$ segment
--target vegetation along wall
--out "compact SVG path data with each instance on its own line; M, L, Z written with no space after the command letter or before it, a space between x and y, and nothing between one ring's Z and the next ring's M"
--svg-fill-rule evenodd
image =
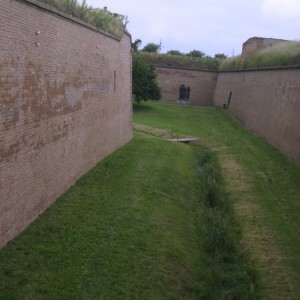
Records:
M202 105L209 106L213 105L213 97L216 83L217 79L217 72L213 71L198 70L161 66L156 66L157 76L157 80L162 92L162 99L171 102L176 103L179 99L179 93L180 85L184 84L186 87L190 86L190 91L189 104L194 105Z
M104 157L132 139L131 114L131 37L125 31L120 41L84 23L32 0L0 0L0 7L0 124L0 247L19 233L65 191L80 177Z
M277 68L259 70L220 72L218 76L214 98L214 105L222 107L228 102L230 91L232 92L229 108L238 119L248 128L254 131L295 161L300 165L300 67L290 68Z

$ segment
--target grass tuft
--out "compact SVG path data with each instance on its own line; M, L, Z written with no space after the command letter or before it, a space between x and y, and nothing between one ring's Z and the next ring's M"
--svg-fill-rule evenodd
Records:
M59 10L70 15L88 23L113 35L119 38L122 36L123 31L126 27L128 21L126 17L122 15L108 11L106 7L102 9L98 8L93 8L92 6L88 6L85 0L83 0L81 5L77 0L38 0L38 1L54 7Z
M221 71L240 69L246 69L267 67L286 66L300 65L300 42L282 42L284 43L277 44L273 46L257 52L245 58L238 56L231 58L226 59L221 62L219 69Z

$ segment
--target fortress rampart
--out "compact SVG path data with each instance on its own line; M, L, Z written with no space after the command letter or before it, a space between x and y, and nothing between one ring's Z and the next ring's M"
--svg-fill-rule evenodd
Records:
M0 0L0 7L0 192L0 247L19 233L35 219L79 178L104 157L129 141L132 137L131 115L131 37L125 31L121 41L87 24L32 0Z
M209 71L201 70L178 68L162 66L156 66L157 78L158 83L161 88L162 95L162 99L166 101L175 103L179 98L179 89L181 84L183 84L190 87L191 90L189 100L190 105L196 105L211 106L214 94L214 92L217 80L217 73L213 71Z
M0 248L23 230L64 192L99 161L132 138L131 71L131 37L126 31L120 40L87 24L33 0L0 0L0 66L1 70L0 83ZM260 70L217 72L157 66L158 82L162 90L164 100L176 103L179 97L179 88L182 83L190 87L189 103L193 105L220 106L227 105L230 92L231 98L229 109L244 125L264 138L300 165L300 67L288 68L272 68Z
M189 104L194 105L200 105L224 107L228 101L230 91L232 92L229 109L246 127L252 130L262 137L300 165L300 70L300 66L296 67L286 67L224 72L216 72L167 67L157 66L158 79L158 83L162 90L162 99L172 103L178 103L179 89L181 84L191 87Z
M255 70L228 72L220 72L218 76L213 103L216 106L222 107L224 103L227 104L229 93L232 92L229 108L232 113L240 120L243 125L256 133L300 165L300 79L300 67L290 68L274 68Z

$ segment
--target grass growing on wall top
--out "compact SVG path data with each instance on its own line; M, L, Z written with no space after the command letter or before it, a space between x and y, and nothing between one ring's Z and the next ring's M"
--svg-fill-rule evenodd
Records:
M266 67L281 66L300 65L300 42L284 42L255 53L245 58L238 56L231 58L226 59L221 62L219 69L220 71L240 69L246 69Z
M214 71L218 69L218 64L219 66L220 59L215 58L205 57L200 58L181 55L177 55L161 54L146 52L141 51L137 54L147 62L147 63L155 65L159 65L176 67L187 68L197 69L212 70Z
M92 7L87 5L85 0L82 1L82 4L79 4L77 0L37 0L54 7L59 10L82 20L119 38L122 36L122 31L126 28L127 18L122 15L115 13L109 12L106 8L102 9Z
M252 69L267 67L288 66L300 65L300 42L284 42L255 53L243 59L241 55L225 59L206 57L199 58L181 55L177 55L159 54L140 51L138 55L150 64L174 67L189 68L202 70L223 71L229 70Z

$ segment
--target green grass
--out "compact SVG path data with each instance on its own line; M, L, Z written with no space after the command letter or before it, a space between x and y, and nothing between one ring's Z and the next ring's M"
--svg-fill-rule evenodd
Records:
M200 191L200 202L202 209L201 219L203 228L201 236L202 244L202 248L205 254L203 271L204 270L207 284L205 294L201 295L201 299L255 299L259 298L259 288L257 285L257 273L245 250L241 247L240 242L241 233L239 225L235 218L234 212L229 194L224 189L224 185L220 170L214 154L206 150L199 151L197 148L198 168L201 179L199 185Z
M170 105L162 103L149 103L134 106L134 122L171 131L176 134L198 136L201 143L208 146L216 152L224 165L232 160L241 168L233 176L233 185L236 190L233 194L237 206L244 205L244 213L247 217L247 203L241 203L248 201L257 210L248 222L244 216L240 217L241 223L245 222L244 229L247 233L245 242L258 260L258 264L261 269L262 276L266 278L264 284L267 292L274 293L272 297L276 299L286 299L286 295L279 296L283 290L288 289L288 296L292 295L295 299L300 297L300 291L298 285L300 278L300 201L300 170L298 166L260 138L243 128L238 121L231 116L230 112L213 108L194 107ZM229 181L229 175L224 172L225 180ZM246 238L252 239L249 243ZM273 266L272 259L276 261ZM260 243L257 239L263 239ZM286 268L283 272L280 268Z
M137 55L143 58L147 63L155 65L159 65L175 67L187 68L203 70L209 70L216 71L221 60L216 58L206 57L200 58L181 55L158 54L154 53L140 51Z
M219 70L222 71L240 69L249 69L266 67L287 66L300 65L300 41L296 42L286 42L278 44L258 52L254 53L248 57L244 58L240 56L229 58L224 60L220 63Z
M92 25L113 35L118 38L121 38L123 31L126 27L126 23L129 21L124 16L116 13L112 13L105 8L101 9L88 6L85 0L83 0L81 4L76 0L36 0L46 4L52 6L57 9Z
M81 179L27 229L0 251L0 299L238 299L253 299L256 292L255 283L252 279L252 269L248 268L245 255L239 252L238 242L239 236L232 228L232 211L219 209L206 206L207 198L206 190L199 188L212 179L211 172L218 172L218 167L214 157L206 150L198 146L193 147L169 142L137 131L132 141L101 162ZM220 230L229 236L215 237L214 231Z
M0 251L0 299L259 299L262 292L263 297L271 299L298 299L300 294L297 285L299 277L299 217L300 171L298 167L272 147L245 129L226 111L210 108L170 105L162 103L148 103L134 106L134 122L162 129L164 131L153 130L153 135L136 132L132 141L105 159L84 176L21 234ZM198 136L200 141L192 145L187 145L169 142L155 136L163 133ZM225 166L234 162L242 169L234 168L233 180ZM257 210L253 219L253 206Z
M283 155L276 149L254 134L242 127L240 123L230 115L230 112L213 108L194 107L170 105L161 103L154 104L149 102L148 104L134 106L134 122L143 124L172 131L173 133L198 136L205 143L212 144L216 144L222 147L226 147L226 151L230 151L247 174L258 196L263 199L261 204L266 206L266 208L272 212L273 223L277 224L277 229L284 232L288 231L291 241L300 241L300 237L299 233L300 225L299 211L300 205L299 201L300 193L300 170L294 163Z
M183 68L189 68L202 70L221 71L252 69L268 67L291 66L300 65L300 44L299 40L294 42L284 42L255 53L246 58L242 58L241 55L225 59L221 59L208 57L198 58L181 55L157 54L140 51L137 55L143 58L149 64Z

